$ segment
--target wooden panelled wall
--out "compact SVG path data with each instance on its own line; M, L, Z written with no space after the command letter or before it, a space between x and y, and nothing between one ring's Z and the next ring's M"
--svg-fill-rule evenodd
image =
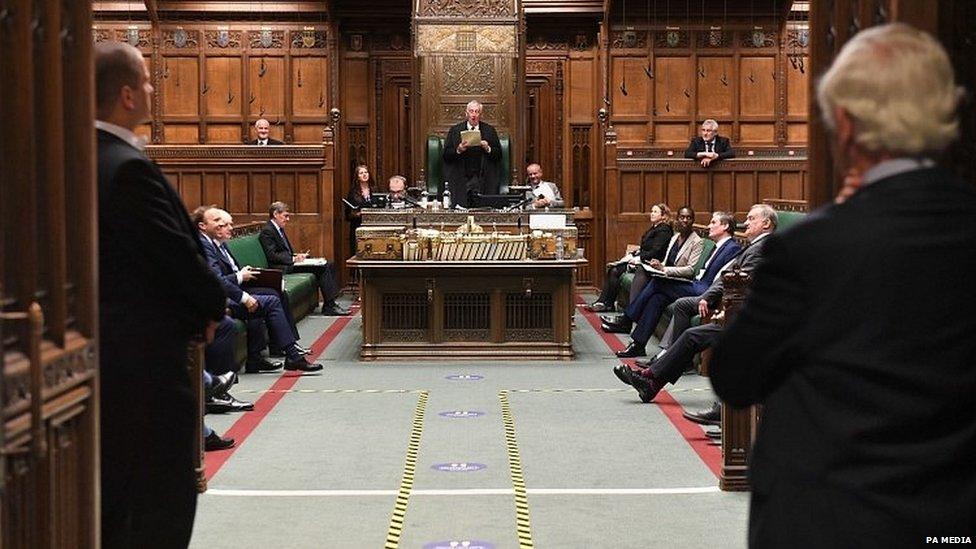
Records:
M806 34L792 27L779 29L770 21L764 25L723 27L719 30L709 26L676 27L652 26L635 30L613 28L610 33L610 120L621 148L649 146L675 149L680 154L704 118L716 119L720 126L720 134L731 138L736 147L804 147L807 141L807 109Z
M253 123L262 116L272 123L272 136L287 143L321 143L336 96L332 34L327 24L297 24L166 22L161 22L157 32L146 22L99 21L92 30L94 41L111 40L127 41L140 49L150 62L154 85L153 124L142 131L154 143L179 144L238 144L254 139Z
M0 78L11 84L0 89L0 118L17 129L15 137L0 138L0 218L3 224L0 254L0 338L3 361L0 376L0 548L97 547L97 369L96 202L93 86L90 5L86 2L0 0Z

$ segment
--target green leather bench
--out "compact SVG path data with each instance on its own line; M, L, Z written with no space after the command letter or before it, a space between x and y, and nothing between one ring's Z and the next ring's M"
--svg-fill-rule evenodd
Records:
M426 159L426 184L428 193L439 196L443 189L444 178L442 170L443 160L444 138L436 135L427 136ZM502 172L499 194L507 194L509 190L510 168L511 164L510 153L510 138L506 135L499 135L502 152Z

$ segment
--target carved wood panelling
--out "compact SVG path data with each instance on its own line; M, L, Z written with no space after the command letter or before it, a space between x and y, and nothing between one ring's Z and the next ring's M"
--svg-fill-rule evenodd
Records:
M495 68L490 58L473 56L458 56L444 58L444 92L452 94L463 95L484 94L493 90L495 79Z
M499 54L509 56L516 56L516 30L514 26L498 26L448 25L419 25L417 31L416 53L421 54L445 54L462 52L466 53Z
M328 29L290 24L259 25L248 23L229 23L223 26L194 22L177 24L162 22L158 47L154 50L151 31L138 27L141 47L150 61L155 90L153 103L154 117L151 131L153 143L239 143L253 139L253 122L261 116L272 122L272 136L286 142L322 142L322 129L329 123L328 112L338 92L334 87ZM129 39L128 23L104 21L93 32L93 39Z
M473 17L488 18L513 17L517 14L514 0L420 0L418 12L420 16L437 17L460 17L469 18Z

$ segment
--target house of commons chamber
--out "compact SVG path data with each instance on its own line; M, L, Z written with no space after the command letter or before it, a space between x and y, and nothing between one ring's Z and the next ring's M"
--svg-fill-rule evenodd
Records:
M0 0L0 351L0 549L368 548L465 549L542 548L809 549L972 546L976 529L976 237L976 1L939 0Z

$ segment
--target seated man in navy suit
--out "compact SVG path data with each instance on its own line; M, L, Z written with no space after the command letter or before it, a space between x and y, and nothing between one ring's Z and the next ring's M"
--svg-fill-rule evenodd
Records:
M255 278L255 271L249 266L239 267L226 247L225 242L230 239L233 226L231 216L225 211L218 208L209 208L203 214L203 220L199 225L201 231L200 240L210 267L218 276L228 297L228 305L234 317L244 319L255 317L263 319L273 344L284 352L286 358L285 369L310 372L323 369L320 364L309 363L305 358L301 348L297 344L281 301L277 295L257 294L253 295L243 290L240 285ZM249 328L249 341L252 332Z
M741 251L741 246L732 239L735 223L732 215L724 212L714 212L709 225L709 237L716 242L716 246L695 279L690 281L676 280L658 277L646 285L639 296L631 302L621 320L616 323L606 323L604 330L613 332L628 329L632 321L637 320L638 324L632 335L632 340L626 349L616 353L620 357L627 358L645 355L646 344L667 306L681 297L701 295L709 288L719 271Z
M270 267L274 269L281 269L284 273L295 272L310 272L315 276L319 287L323 303L321 313L328 316L348 315L349 311L338 305L335 300L341 294L336 280L334 266L329 263L310 265L299 265L309 257L306 253L296 253L293 248L284 230L290 219L289 207L285 202L275 201L269 207L269 220L259 233L259 239Z
M707 167L721 159L734 157L735 153L730 144L730 139L717 135L718 123L712 119L707 119L702 124L700 132L702 136L693 138L685 152L685 158L698 160L702 167Z
M722 331L722 325L710 321L690 329L691 318L698 313L705 320L720 307L725 288L721 273L701 296L688 296L675 301L674 314L663 344L666 348L649 360L635 362L639 369L632 371L626 364L615 367L614 372L621 380L634 386L642 402L650 402L667 383L675 383L685 369L691 366L694 355L712 346L717 340ZM722 272L731 268L751 274L762 258L763 244L767 236L775 230L778 222L776 211L764 203L752 206L747 216L745 233L750 242Z

